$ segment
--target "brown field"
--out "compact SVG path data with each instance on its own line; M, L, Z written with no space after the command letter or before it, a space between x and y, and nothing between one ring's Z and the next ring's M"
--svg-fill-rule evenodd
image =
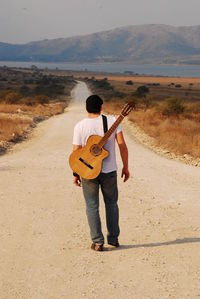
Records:
M39 104L35 106L30 106L22 104L12 104L0 103L0 148L3 153L9 145L9 141L15 143L20 141L24 139L31 128L35 126L38 122L43 120L51 116L58 114L63 113L64 109L66 108L67 104L62 102L54 103L43 105Z
M199 121L190 120L182 116L177 118L173 116L169 117L164 116L154 108L149 109L145 112L141 109L131 112L128 118L132 122L137 125L146 133L151 137L153 137L156 141L157 146L161 147L174 153L178 155L189 155L195 158L200 158L200 112L198 115ZM104 111L111 114L119 114L123 106L121 103L117 102L115 104L107 102L104 105Z
M37 70L27 70L7 68L1 67L0 70L0 153L4 153L7 148L11 145L24 139L30 131L32 127L36 126L37 123L51 116L62 113L69 103L69 97L72 89L76 83L72 77L64 75L58 76Z
M137 99L137 109L129 115L129 119L139 127L147 134L155 139L158 146L180 155L190 155L194 157L200 157L200 78L186 78L142 76L124 76L82 72L52 71L48 71L44 74L51 76L60 76L61 80L67 76L81 80L85 80L85 78L93 78L98 81L106 78L112 88L110 91L103 88L96 88L89 79L86 82L92 91L100 95L105 99L104 108L106 112L118 114L125 102L135 98L134 94L138 88L142 85L148 86L149 92L145 97ZM0 137L0 141L10 141L17 140L19 136L23 136L29 127L33 125L35 121L39 121L54 114L62 113L67 104L65 100L64 102L51 101L47 104L37 103L30 106L25 96L25 102L10 104L3 101L0 102L0 118L1 122ZM19 90L20 80L25 80L25 73L15 71L8 75L8 83L3 83L4 91L0 87L1 95L5 97L7 93L16 89ZM163 110L171 98L180 99L184 106L184 112L179 115L164 115ZM71 82L67 87L67 96L73 86ZM32 79L32 72L28 71L29 79ZM30 83L29 88L33 91L34 85ZM9 84L9 90L5 91L6 84ZM41 78L40 72L34 76ZM131 80L133 85L125 84Z
M159 83L165 85L172 83L178 84L182 84L183 86L187 86L191 83L192 83L200 88L200 78L196 77L177 77L147 76L149 75L145 76L140 75L136 76L132 75L128 75L108 74L107 73L101 74L97 73L93 72L94 73L88 72L70 72L70 74L83 79L83 78L87 77L89 78L94 77L99 80L105 78L105 77L110 81L125 82L131 80L136 83L142 84L146 84Z
M174 163L145 149L125 130L125 136L129 149L129 158L130 180L126 183L120 178L121 162L120 155L117 155L118 173L118 183L120 191L120 247L116 248L105 243L105 252L92 252L88 225L85 213L85 203L81 194L81 190L73 185L72 171L67 162L67 157L72 149L72 129L79 120L85 117L85 104L81 97L87 98L90 94L85 84L79 84L73 94L73 101L67 114L61 115L42 123L34 135L34 139L17 146L17 150L11 155L1 157L0 174L0 213L1 237L0 258L1 280L0 299L7 299L88 298L165 299L199 299L200 266L199 268L200 254L199 218L200 210L200 172L198 168L190 167L181 163ZM106 234L106 217L102 198L100 198L100 213L102 220L102 231Z
M21 135L22 137L24 133L29 127L33 122L31 118L26 117L14 116L0 115L0 140L3 141L13 141L17 140Z
M22 104L12 104L0 103L0 113L10 113L15 114L17 113L18 115L22 114L26 114L32 116L32 117L36 116L40 116L49 117L53 115L59 114L63 112L65 107L67 106L67 104L62 102L59 102L55 103L47 104L45 105L39 104L35 106L30 106Z
M196 78L188 77L185 78L181 77L167 77L147 76L114 76L110 75L106 78L111 81L125 82L126 81L131 80L134 82L142 84L155 83L159 83L165 85L167 85L171 83L180 84L187 86L191 83L192 83L199 86L200 88L200 78ZM98 76L94 76L98 79L102 79L106 76L100 76L96 75Z
M171 152L178 155L189 155L195 158L200 158L200 78L180 78L146 77L142 77L138 76L134 77L128 77L110 76L106 78L114 89L109 91L98 89L95 90L95 85L91 84L92 91L101 94L106 101L104 103L104 110L109 113L118 114L122 108L125 102L136 99L137 107L135 111L130 114L129 119L147 134L155 139L157 146L170 151ZM184 107L184 111L179 114L169 110L168 114L164 112L172 99L176 99L180 100L180 105ZM148 86L149 90L149 93L143 97L137 98L134 94L139 86L142 85ZM122 93L124 97L115 97L116 92ZM133 80L133 85L128 85L125 83L129 80ZM95 79L99 78L101 80L105 77L96 75ZM175 87L176 84L181 84L179 88ZM155 83L158 85L150 85Z

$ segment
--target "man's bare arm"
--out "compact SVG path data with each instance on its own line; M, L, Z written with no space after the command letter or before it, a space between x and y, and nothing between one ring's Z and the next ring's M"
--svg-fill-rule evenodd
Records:
M123 163L123 167L121 175L122 179L124 176L124 182L125 182L129 179L130 175L128 167L128 149L124 139L123 133L122 132L118 132L120 133L117 133L116 138L119 147L121 158Z
M81 187L81 181L80 176L76 174L77 175L73 175L73 183L77 186ZM75 151L80 148L82 148L82 146L78 145L73 145L73 151Z
M73 151L77 150L78 149L83 147L80 145L73 145Z

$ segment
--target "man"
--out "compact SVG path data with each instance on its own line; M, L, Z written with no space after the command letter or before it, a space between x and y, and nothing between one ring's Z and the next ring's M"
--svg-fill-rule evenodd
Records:
M86 212L90 229L92 243L91 248L96 251L103 251L104 237L101 228L101 222L99 212L99 187L100 187L103 195L106 211L107 237L108 244L119 248L118 236L120 231L119 226L118 198L117 177L117 169L115 153L115 141L117 141L119 148L123 164L121 175L122 178L124 178L124 182L128 180L130 176L128 166L128 152L121 128L119 126L114 133L110 137L104 147L109 152L109 156L103 160L101 172L97 178L89 180L80 178L75 172L74 175L73 181L75 185L80 186L82 185L83 192L86 204ZM86 101L86 109L88 113L88 117L77 123L74 129L73 144L73 151L77 150L85 145L89 136L94 135L104 136L104 130L101 112L103 101L98 95L90 95ZM115 121L114 116L107 116L107 125L109 129Z

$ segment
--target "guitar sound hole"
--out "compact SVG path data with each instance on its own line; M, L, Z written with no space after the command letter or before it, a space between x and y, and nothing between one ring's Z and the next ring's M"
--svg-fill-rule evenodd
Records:
M91 153L95 156L96 156L100 155L102 150L101 149L97 144L96 144L92 146L90 150Z

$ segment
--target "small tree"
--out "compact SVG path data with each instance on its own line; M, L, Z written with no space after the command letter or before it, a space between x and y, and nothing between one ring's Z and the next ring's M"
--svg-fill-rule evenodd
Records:
M8 93L5 97L5 102L9 104L14 104L19 103L19 102L21 98L20 94L19 94L15 92L12 92Z
M151 106L152 102L152 97L150 96L145 96L145 98L144 96L142 101L144 105L144 111L146 112L147 109Z
M133 85L133 81L131 80L129 80L125 82L127 83L125 84L129 85Z
M184 112L185 108L181 100L176 98L172 98L172 99L167 100L166 104L162 112L163 115L167 115L168 116L173 115L177 116Z
M148 92L149 94L149 88L147 86L143 85L144 86L139 86L136 91L136 95L139 97L145 97Z

